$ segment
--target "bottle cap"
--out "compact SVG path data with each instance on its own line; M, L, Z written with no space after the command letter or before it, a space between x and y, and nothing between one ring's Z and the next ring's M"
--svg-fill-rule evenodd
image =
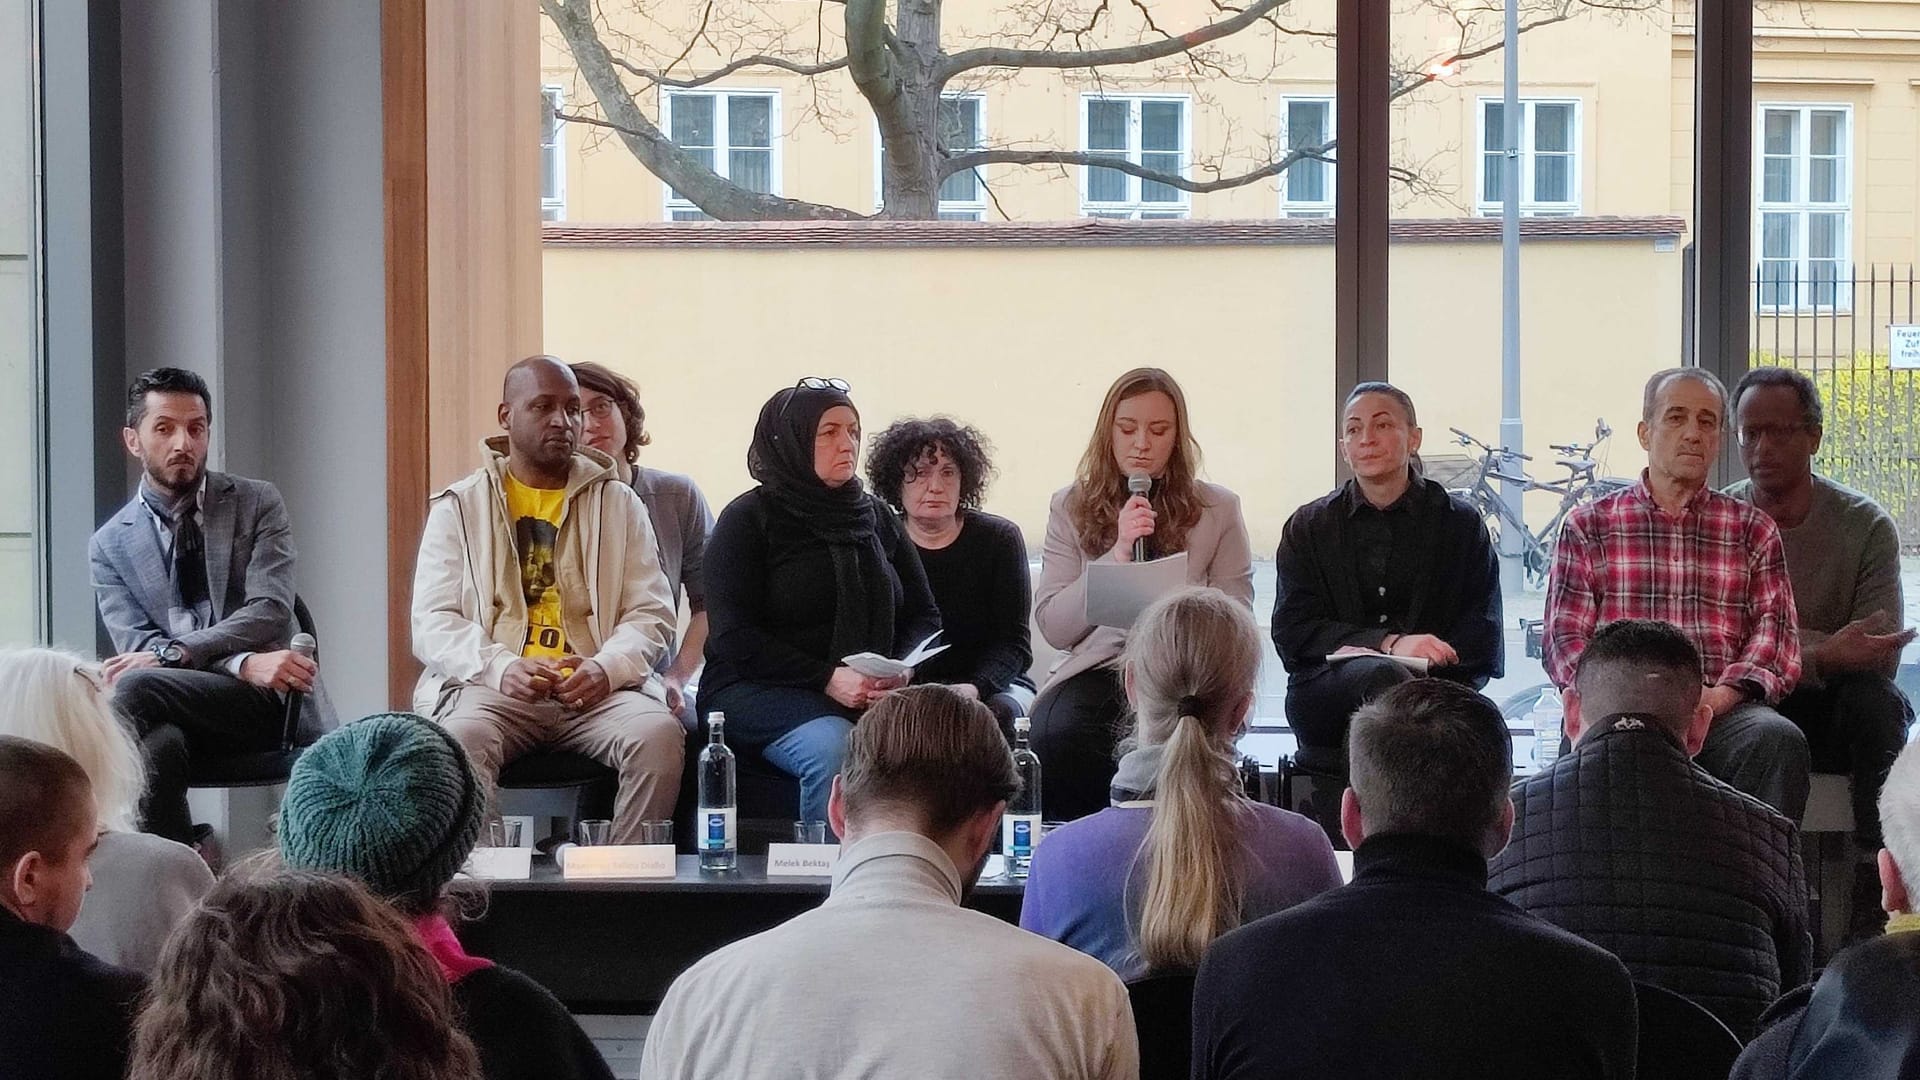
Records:
M708 718L708 723L711 728L721 728L726 722L724 713L720 711L713 711Z
M1016 732L1029 732L1031 727L1031 721L1029 717L1025 716L1016 716L1013 720L1013 726Z

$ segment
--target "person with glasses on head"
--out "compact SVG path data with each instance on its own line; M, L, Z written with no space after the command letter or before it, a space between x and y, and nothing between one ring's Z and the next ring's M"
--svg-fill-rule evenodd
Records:
M1602 625L1624 619L1658 620L1677 626L1701 653L1711 724L1696 760L1708 773L1799 822L1808 799L1810 772L1807 739L1773 707L1793 690L1802 668L1793 592L1778 528L1766 512L1708 487L1729 415L1726 387L1712 373L1694 366L1657 371L1646 383L1638 435L1649 461L1638 483L1578 507L1567 516L1555 546L1547 589L1543 660L1546 672L1561 691L1573 686L1582 653Z
M1093 625L1088 618L1088 570L1092 563L1128 563L1141 548L1148 560L1187 554L1186 584L1213 586L1251 610L1253 592L1250 542L1237 494L1200 479L1200 448L1191 430L1184 393L1169 373L1157 368L1140 368L1124 373L1109 387L1073 483L1052 496L1034 618L1045 640L1064 653L1041 688L1032 716L1033 748L1043 763L1043 811L1048 818L1071 821L1106 808L1116 767L1115 747L1124 730L1128 707L1118 663L1127 639L1127 627Z
M801 818L825 821L829 787L843 760L851 727L870 705L911 678L880 679L861 674L842 660L865 651L899 658L941 628L939 615L915 548L888 507L861 485L857 472L861 420L843 380L808 377L770 397L759 412L747 458L756 485L722 510L707 545L705 565L710 633L697 707L702 717L724 712L729 743L799 780Z
M1030 632L1031 585L1024 537L1013 522L979 509L985 489L994 471L985 438L974 428L940 417L897 421L875 438L869 455L868 476L874 492L896 509L925 569L942 620L945 651L920 665L915 681L946 683L962 694L986 703L1011 739L1014 717L1028 715L1036 690L1026 671L1033 665Z
M705 545L714 521L706 499L690 477L637 464L640 448L652 443L637 388L631 381L594 362L570 365L580 385L584 445L612 457L646 507L654 530L661 564L677 613L684 592L689 615L684 635L671 642L656 666L670 708L689 726L693 717L686 689L699 672L708 631L703 567Z
M1902 650L1915 636L1914 628L1904 628L1899 536L1893 518L1870 497L1816 473L1812 465L1823 438L1823 412L1817 391L1806 375L1786 368L1759 368L1746 373L1733 392L1733 410L1742 459L1750 477L1727 488L1728 494L1756 505L1778 525L1793 594L1804 667L1796 689L1779 702L1779 711L1806 732L1814 769L1850 774L1859 863L1854 877L1853 904L1856 937L1877 931L1881 916L1873 855L1882 845L1877 803L1882 781L1904 744L1914 711L1894 681Z
M78 763L90 780L101 831L90 864L94 884L87 904L69 932L81 948L109 963L146 974L152 971L168 936L215 883L207 864L191 847L137 830L139 806L148 778L137 739L114 714L111 696L95 665L73 654L46 648L0 650L0 735L27 739L64 752Z

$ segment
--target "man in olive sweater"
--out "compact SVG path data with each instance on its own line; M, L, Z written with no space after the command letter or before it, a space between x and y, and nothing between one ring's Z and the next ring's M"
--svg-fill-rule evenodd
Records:
M1914 629L1903 629L1898 535L1892 518L1869 497L1813 472L1812 463L1823 439L1821 399L1807 376L1791 369L1763 368L1748 372L1732 395L1736 434L1750 479L1733 485L1727 493L1755 504L1773 518L1782 536L1794 596L1804 667L1798 687L1778 708L1806 732L1815 770L1850 774L1857 843L1864 859L1856 876L1854 912L1861 932L1877 931L1879 882L1870 859L1883 846L1877 802L1884 778L1903 745L1914 711L1893 680L1903 648L1915 637Z

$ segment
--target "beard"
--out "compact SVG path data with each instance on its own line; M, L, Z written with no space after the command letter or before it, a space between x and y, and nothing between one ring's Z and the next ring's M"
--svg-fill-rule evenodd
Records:
M145 470L148 481L159 491L178 497L196 489L206 474L206 463L202 461L189 467L177 464L156 466L149 463ZM167 474L177 473L184 468L190 468L190 475L180 482L176 482Z

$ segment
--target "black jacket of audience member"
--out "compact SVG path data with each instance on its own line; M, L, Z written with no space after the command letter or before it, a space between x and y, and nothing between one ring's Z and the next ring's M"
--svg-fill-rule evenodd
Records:
M478 1049L485 1080L613 1080L613 1074L600 1053L562 1004L550 992L520 972L496 965L472 972L453 984L453 994L463 1027Z
M1637 1021L1632 982L1617 959L1486 892L1486 861L1464 845L1420 835L1377 835L1356 850L1353 882L1231 932L1212 945L1197 976L1192 1076L1197 1080L1418 1077L1469 1080L1630 1077L1636 1060Z
M131 1026L145 982L138 974L111 966L80 949L66 934L24 921L0 908L0 1078L10 1080L120 1080L128 1065Z
M1920 1077L1920 985L1920 933L1904 932L1870 940L1845 950L1827 967L1816 984L1796 990L1778 1002L1762 1021L1763 1029L1737 1061L1731 1080L1854 1080L1858 1078Z
M1744 1040L1779 993L1808 979L1811 945L1806 918L1808 895L1794 823L1696 767L1678 743L1651 720L1616 716L1605 720L1550 769L1515 785L1517 817L1511 845L1492 862L1491 889L1524 909L1605 948L1621 959L1636 979L1672 990L1708 1008Z
M1497 561L1486 526L1475 509L1434 481L1416 476L1402 501L1386 512L1410 514L1409 533L1420 539L1395 552L1389 578L1418 584L1383 624L1363 597L1354 516L1357 511L1357 482L1350 481L1332 493L1297 509L1286 524L1276 554L1277 593L1270 631L1278 654L1294 680L1313 674L1326 664L1324 658L1345 645L1378 648L1385 634L1434 634L1458 652L1460 664L1433 673L1477 688L1504 673L1504 645Z

